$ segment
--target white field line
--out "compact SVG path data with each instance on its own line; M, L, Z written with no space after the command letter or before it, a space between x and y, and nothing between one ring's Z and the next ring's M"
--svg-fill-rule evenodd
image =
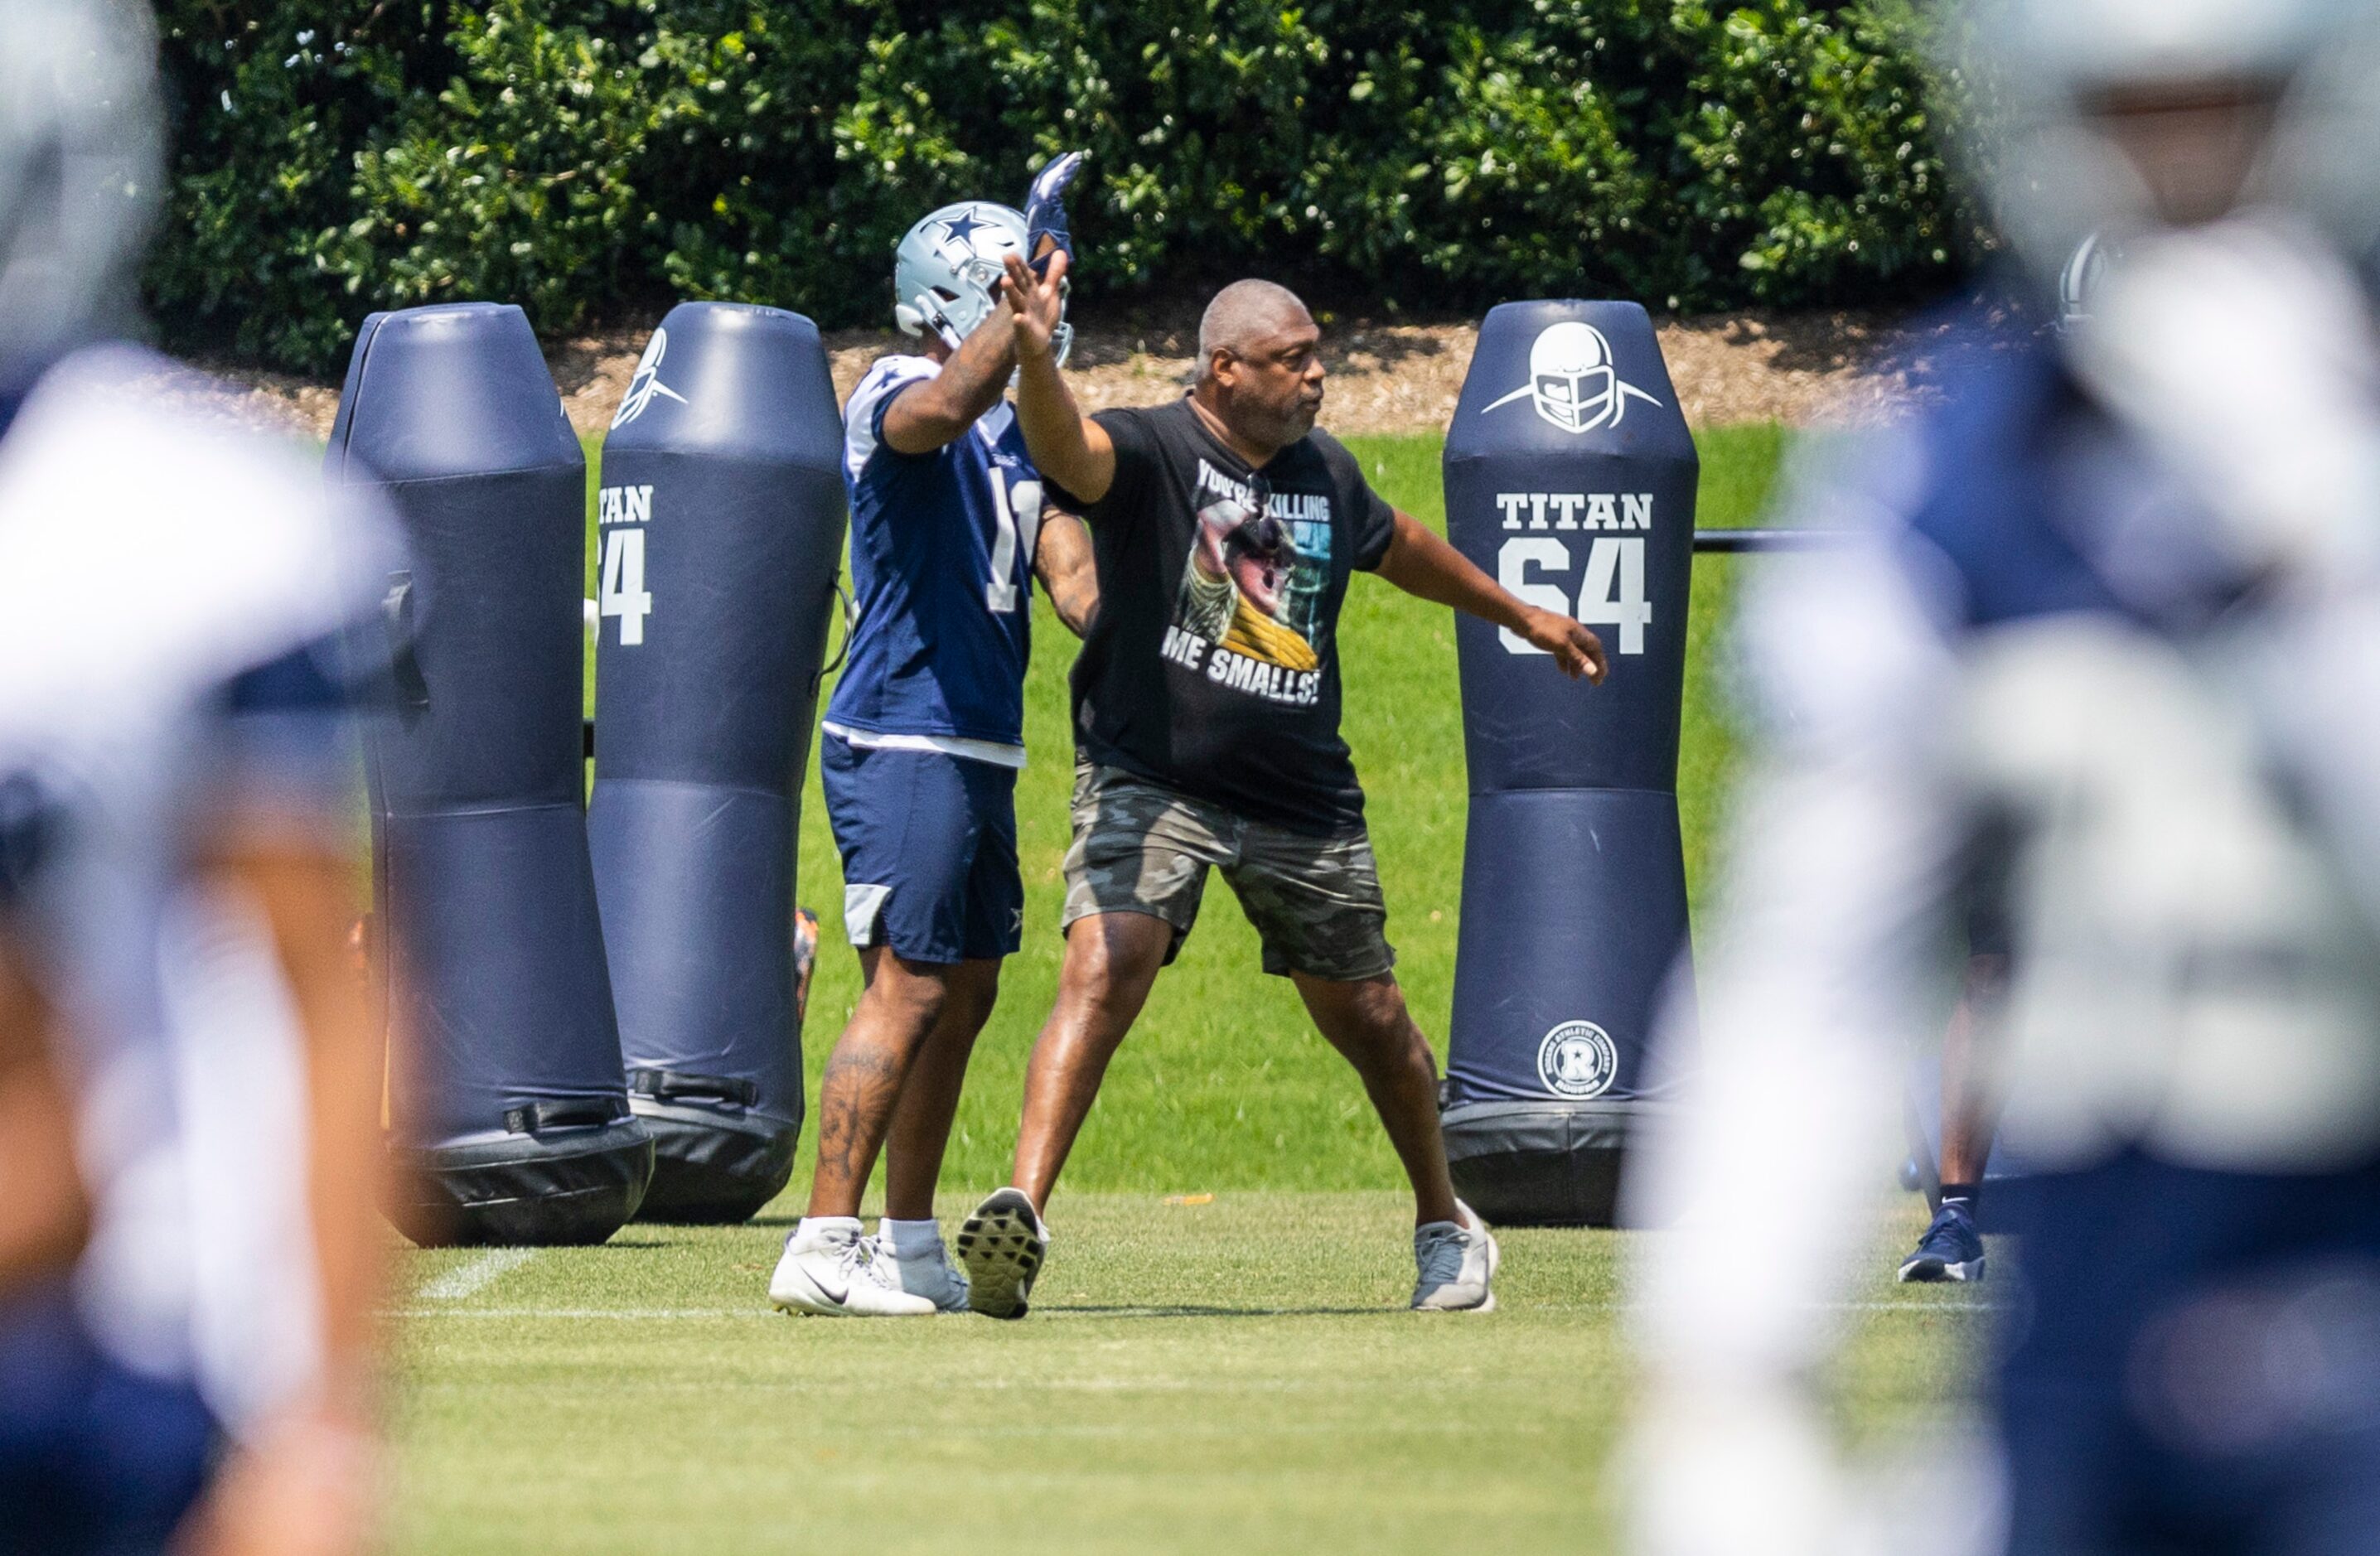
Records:
M461 1307L412 1306L382 1309L382 1316L406 1320L426 1319L613 1319L637 1321L674 1321L726 1319L781 1319L785 1316L770 1307L660 1308L536 1307ZM432 1295L426 1286L419 1295Z
M667 1308L400 1307L383 1310L384 1316L398 1319L607 1319L631 1321L688 1321L729 1319L777 1320L786 1317L769 1307ZM2006 1304L1950 1301L1851 1301L1813 1306L1813 1310L1865 1313L1985 1313L2004 1310ZM422 1287L417 1295L447 1302L471 1294L533 1254L534 1250L502 1250L516 1256L511 1263L489 1270L462 1290L447 1290L499 1255L492 1254ZM1106 1309L1080 1314L1062 1308L1040 1308L1040 1316L1051 1319L1173 1317L1188 1319L1238 1315L1176 1313L1163 1307ZM1513 1312L1621 1312L1636 1305L1608 1303L1533 1304ZM1392 1314L1397 1309L1382 1307L1381 1315Z
M424 1283L415 1294L420 1298L435 1302L455 1302L472 1296L506 1273L534 1259L539 1250L532 1248L496 1248L480 1255Z

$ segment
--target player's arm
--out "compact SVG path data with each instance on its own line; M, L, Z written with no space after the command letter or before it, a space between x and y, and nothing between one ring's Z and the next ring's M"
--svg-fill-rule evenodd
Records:
M1063 310L1062 282L1070 261L1062 250L1048 256L1046 273L1038 279L1021 259L1012 254L1006 261L1007 281L1002 295L1014 323L1018 419L1032 459L1042 474L1083 503L1096 503L1107 493L1114 480L1116 464L1113 445L1103 427L1082 415L1060 371L1050 341Z
M306 1137L304 1203L320 1296L317 1376L248 1431L185 1535L189 1549L202 1552L268 1551L287 1556L346 1556L370 1548L376 1513L376 1313L383 1290L382 1185L387 1161L378 1123L382 1047L366 985L353 966L346 941L357 906L353 860L319 815L291 815L269 804L236 809L209 838L205 862L210 877L236 893L260 919L295 1009L302 1047Z
M897 390L882 414L883 441L902 455L920 455L934 452L963 434L1000 400L1015 365L1014 322L1007 310L994 309L944 363L939 375Z
M1602 684L1609 671L1603 644L1593 631L1572 618L1524 604L1436 533L1401 511L1395 514L1393 536L1375 572L1392 585L1419 598L1451 607L1513 632L1535 647L1551 654L1565 675Z
M8 1186L0 1198L0 1295L29 1281L67 1269L80 1251L89 1232L90 1208L77 1164L74 1131L75 1107L64 1079L52 1010L24 970L23 960L12 937L0 937L0 1183Z
M1099 607L1099 590L1091 544L1086 524L1077 517L1054 507L1044 509L1036 544L1034 569L1062 622L1079 638L1087 635Z
M377 1222L386 1152L381 1148L378 1113L382 1053L366 984L357 972L348 940L358 905L353 860L333 840L293 827L271 827L250 815L237 819L217 838L213 863L261 915L295 1006L302 1036L309 1115L308 1200L322 1294L323 1341L334 1389L343 1392L369 1380L372 1318L380 1285L382 1241Z
M347 1556L370 1548L376 1513L378 1311L385 1292L385 1236L379 1218L391 1169L380 1125L384 1038L370 987L351 955L349 934L361 899L352 833L354 772L346 699L319 646L264 664L232 683L197 862L212 895L239 906L280 972L302 1075L303 1152L290 1164L302 1187L298 1246L310 1252L317 1295L312 1371L243 1431L235 1452L186 1535L192 1552L271 1552L277 1556Z

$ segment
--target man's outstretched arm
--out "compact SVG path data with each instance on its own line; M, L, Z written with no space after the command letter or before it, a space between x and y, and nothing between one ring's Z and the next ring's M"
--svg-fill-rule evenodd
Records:
M1035 552L1034 569L1062 624L1077 638L1087 636L1099 607L1099 588L1091 542L1082 519L1057 508L1047 508L1043 513Z
M1081 414L1060 371L1050 342L1063 309L1062 282L1068 267L1068 256L1061 250L1049 256L1047 273L1038 280L1021 259L1012 254L1006 261L1007 285L1002 293L1013 318L1018 372L1016 414L1034 464L1041 473L1082 503L1095 503L1105 496L1115 477L1114 448L1105 430Z
M1416 597L1448 606L1512 631L1536 648L1552 654L1564 675L1600 685L1608 675L1608 661L1597 635L1572 617L1526 605L1440 537L1402 511L1395 514L1393 538L1375 571L1390 583Z

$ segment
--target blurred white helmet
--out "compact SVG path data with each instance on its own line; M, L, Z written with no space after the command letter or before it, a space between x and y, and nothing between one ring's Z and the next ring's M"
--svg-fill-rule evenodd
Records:
M158 207L163 172L154 32L147 7L115 0L0 0L0 391L16 385L74 345L124 327L137 308L137 270Z
M990 201L967 201L940 208L914 225L896 247L894 278L896 324L912 336L930 330L953 350L998 307L1005 256L1027 257L1027 226L1022 213ZM1062 364L1071 346L1072 327L1062 320L1051 341L1057 359Z
M2200 181L2223 206L2270 206L2313 221L2350 252L2361 252L2380 230L2380 159L2370 152L2380 117L2380 7L2365 0L1983 0L1950 58L1990 108L1966 152L1998 225L2022 259L2046 280L2057 275L2092 233L2110 243L2176 222L2119 137L2122 122L2177 124L2195 114L2228 126L2231 140L2207 142L2220 155L2178 154L2170 166ZM2238 178L2219 164L2236 151Z

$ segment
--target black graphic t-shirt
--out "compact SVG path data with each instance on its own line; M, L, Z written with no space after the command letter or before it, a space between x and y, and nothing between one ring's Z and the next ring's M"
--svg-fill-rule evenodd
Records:
M1376 567L1393 539L1393 509L1368 488L1355 458L1331 436L1314 431L1254 471L1203 423L1185 397L1167 406L1098 413L1116 450L1114 482L1096 504L1054 495L1090 520L1099 591L1099 613L1072 674L1077 748L1090 760L1121 768L1264 821L1318 834L1349 830L1363 821L1363 796L1340 727L1342 699L1334 632L1352 569Z

